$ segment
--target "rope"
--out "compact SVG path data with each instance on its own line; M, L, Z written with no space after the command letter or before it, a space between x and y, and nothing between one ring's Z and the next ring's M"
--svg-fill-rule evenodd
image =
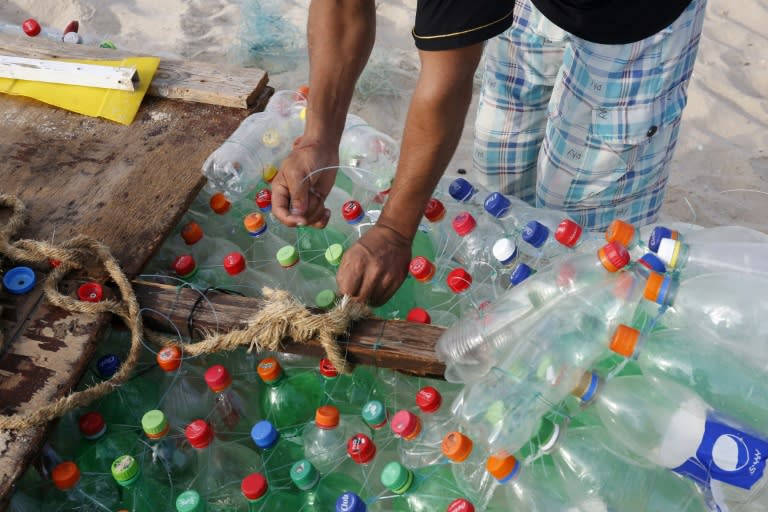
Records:
M142 345L143 329L138 302L130 282L105 244L85 236L76 236L57 245L33 240L19 240L12 243L11 239L24 223L26 210L23 203L16 197L0 194L0 205L11 209L11 217L5 226L0 227L0 253L15 261L43 266L53 259L61 262L51 270L44 283L45 296L51 304L70 311L90 314L111 313L120 317L131 332L131 345L127 356L117 372L108 380L60 398L35 410L0 417L0 429L24 429L45 424L71 410L85 406L104 396L129 379L139 358ZM184 346L185 352L192 355L221 351L230 351L241 345L248 345L250 350L278 350L282 340L289 337L300 344L315 339L319 340L330 360L340 372L348 371L349 367L335 341L336 337L346 332L351 322L370 315L369 308L344 296L335 308L324 314L314 315L288 292L265 289L266 306L252 316L245 329L209 336L202 341ZM87 268L88 263L100 263L119 289L121 300L104 300L96 303L80 301L62 294L57 289L57 283L72 270Z

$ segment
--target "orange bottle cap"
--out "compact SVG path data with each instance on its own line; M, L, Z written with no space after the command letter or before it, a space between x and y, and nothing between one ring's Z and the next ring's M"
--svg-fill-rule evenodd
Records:
M173 345L164 347L157 353L156 360L161 369L166 372L174 372L180 367L182 358L182 352L177 346Z
M303 98L303 99L308 100L309 96L310 90L308 85L304 84L299 87L296 92L300 94Z
M265 230L266 226L266 220L263 214L259 212L251 212L245 216L243 220L243 224L248 233L253 234L261 234Z
M70 461L66 461L59 464L54 468L51 475L54 485L61 490L67 490L73 488L80 481L80 473L79 469L75 463Z
M650 272L647 279L646 285L644 289L644 298L653 302L657 302L658 299L665 280L665 276L655 272Z
M613 273L626 266L630 260L630 256L625 246L615 241L613 241L598 249L597 255L600 261L606 270Z
M489 473L500 482L505 482L512 478L518 470L518 464L516 458L512 455L503 452L491 456L487 459L486 468Z
M210 197L209 204L210 208L217 214L224 214L228 212L231 208L231 204L224 195L223 193L217 192Z
M339 425L340 417L339 411L334 405L323 405L316 410L315 422L317 426L322 429L331 429L335 428Z
M621 244L625 247L629 246L634 236L635 228L630 224L615 218L609 226L605 234L606 241L611 242L617 242Z
M465 435L459 432L451 432L446 435L442 442L441 448L444 455L451 460L457 462L462 462L468 458L472 451L473 447L473 443L471 439Z
M192 245L196 243L202 239L204 234L202 228L197 222L191 221L184 225L181 230L181 235L187 245Z
M278 359L271 357L261 360L257 368L257 373L262 380L267 383L273 382L279 379L282 374L282 369Z
M611 340L609 347L612 351L625 357L631 357L634 353L640 334L638 330L623 324L620 324L617 328Z

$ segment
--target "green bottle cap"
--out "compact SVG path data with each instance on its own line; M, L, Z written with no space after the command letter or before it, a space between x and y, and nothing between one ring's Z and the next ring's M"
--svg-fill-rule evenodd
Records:
M377 400L372 400L365 404L362 410L362 416L365 422L370 426L374 428L379 428L385 424L387 420L386 410L383 404Z
M335 304L336 298L336 294L333 290L329 289L325 289L318 293L315 298L315 303L318 308L325 309L331 309Z
M334 266L338 266L341 262L344 250L343 246L338 243L334 243L327 248L325 252L325 257L328 263Z
M414 476L413 472L408 469L398 462L394 461L387 464L382 471L381 476L381 484L396 494L403 494L409 490L413 482Z
M299 260L299 255L298 251L296 247L291 245L287 245L278 250L276 256L277 260L282 267L287 268L291 267L296 264Z
M205 503L198 492L194 490L188 490L180 493L176 500L176 508L177 512L205 512Z
M156 439L164 437L167 433L169 429L169 423L167 418L161 410L150 410L142 416L141 423L142 427L146 435L151 439Z
M311 489L316 485L320 478L320 474L310 461L305 459L302 459L293 464L290 471L290 476L295 485L302 490L307 490Z
M136 460L131 455L123 455L114 460L111 466L111 473L116 482L122 486L126 487L131 485L140 477L140 468Z

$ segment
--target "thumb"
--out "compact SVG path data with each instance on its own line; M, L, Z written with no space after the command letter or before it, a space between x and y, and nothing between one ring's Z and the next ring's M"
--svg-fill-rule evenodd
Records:
M290 192L290 197L289 214L296 216L304 216L310 204L309 195L311 183L307 177L301 174L292 174L287 180L287 185Z

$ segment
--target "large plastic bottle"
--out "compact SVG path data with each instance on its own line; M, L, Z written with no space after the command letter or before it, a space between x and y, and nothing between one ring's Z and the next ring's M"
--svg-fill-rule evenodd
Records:
M190 477L193 455L186 443L177 443L177 439L170 434L171 427L163 411L155 409L147 412L142 418L141 423L146 439L146 448L135 456L142 467L146 468L149 477L159 479L165 478L172 480L177 487Z
M210 412L209 401L207 397L209 392L206 386L201 369L189 361L184 361L181 349L176 344L161 348L158 352L156 358L160 373L156 380L159 390L160 397L157 405L164 413L172 425L177 426L185 425L194 419L205 416Z
M241 439L245 438L253 425L262 417L260 403L260 388L256 386L249 386L247 393L242 393L234 386L231 374L223 365L217 364L208 368L204 375L205 381L212 395L207 402L211 404L211 412L205 417L211 422L218 437L224 439Z
M450 503L462 496L453 477L450 466L446 464L434 465L413 470L407 468L396 460L387 464L381 472L381 483L390 491L391 495L383 495L368 508L372 512L386 511L405 512L419 512L438 511L446 509Z
M383 494L386 490L379 477L383 468L390 462L398 460L398 451L391 446L386 446L379 447L366 433L357 433L348 439L346 445L346 453L349 458L337 471L350 475L353 480L361 483L361 489L356 491L375 499Z
M658 248L658 255L667 265L669 269L678 272L687 277L704 273L723 271L729 271L768 276L768 242L732 242L722 241L700 242L683 242L667 238L660 241Z
M158 399L157 386L147 380L134 376L94 403L94 408L100 412L108 424L125 424L138 425L142 416L147 408L146 404L156 404ZM121 357L114 353L109 353L97 359L96 369L99 380L108 380L119 370L122 363Z
M410 468L418 468L427 466L440 462L443 456L441 446L443 437L455 429L455 421L448 406L442 407L442 397L438 390L430 385L419 390L416 400L420 412L419 416L408 410L398 411L392 418L390 424L393 433L401 439L399 450L401 463Z
M54 467L51 474L51 479L55 487L62 492L59 496L55 496L57 503L53 504L48 510L84 510L88 511L105 510L115 510L119 501L118 487L108 475L108 470L101 473L87 473L83 474L75 463L70 461L65 461Z
M305 458L309 460L321 474L327 474L335 471L346 459L347 453L346 448L348 439L357 433L369 433L369 429L363 424L362 420L353 416L341 416L338 409L332 405L324 405L317 408L314 421L306 425L302 434Z
M301 510L301 501L299 496L286 490L277 489L260 473L252 473L244 478L241 483L241 492L247 502L248 512L269 512Z
M362 407L370 400L382 395L383 391L376 381L376 377L368 367L358 365L351 374L340 375L338 371L327 358L321 358L319 364L319 373L323 394L322 403L333 405L343 414L350 414L359 415Z
M251 438L260 451L264 465L263 473L269 482L272 489L287 489L291 487L290 469L294 463L304 458L303 444L282 437L273 424L265 419L255 424L251 431Z
M322 476L309 460L303 459L294 464L291 469L291 477L295 485L300 490L299 494L302 506L299 510L303 512L324 512L333 510L338 497L346 491L358 489L360 484L354 481L347 475L340 473L332 473Z
M156 480L145 475L138 461L130 455L122 455L115 460L111 466L111 472L114 479L121 488L119 505L117 509L126 509L132 512L152 512L158 510L172 510L174 506L174 496L170 478L163 480Z
M115 458L125 453L133 453L141 447L137 428L127 428L113 425L109 428L100 412L92 411L79 416L79 429L84 442L80 444L75 460L80 471L102 473L107 472Z
M251 297L260 297L263 286L275 288L279 287L278 279L269 274L250 267L244 255L240 251L227 253L219 263L200 267L198 278L212 287L220 288Z
M680 226L676 224L668 225L654 225L647 236L647 245L652 251L656 252L662 240L667 239L689 243L733 242L744 243L768 243L768 234L749 228L741 226L718 226L706 228L690 225Z
M721 510L738 510L750 503L763 504L768 503L768 477L765 473L765 454L768 450L768 436L764 433L750 432L734 420L722 416L692 391L668 379L641 375L619 377L603 382L591 400L608 432L613 438L637 455L687 477L705 487Z
M299 251L293 245L287 245L280 249L275 256L283 271L280 278L283 285L281 288L290 291L306 305L326 309L334 305L336 297L336 280L334 272L325 267L300 259Z
M469 436L457 431L449 432L444 438L441 445L444 456L452 462L451 467L455 481L463 494L482 509L486 508L490 503L496 490L496 482L492 475L487 471L486 462L489 454L480 446L476 446Z

